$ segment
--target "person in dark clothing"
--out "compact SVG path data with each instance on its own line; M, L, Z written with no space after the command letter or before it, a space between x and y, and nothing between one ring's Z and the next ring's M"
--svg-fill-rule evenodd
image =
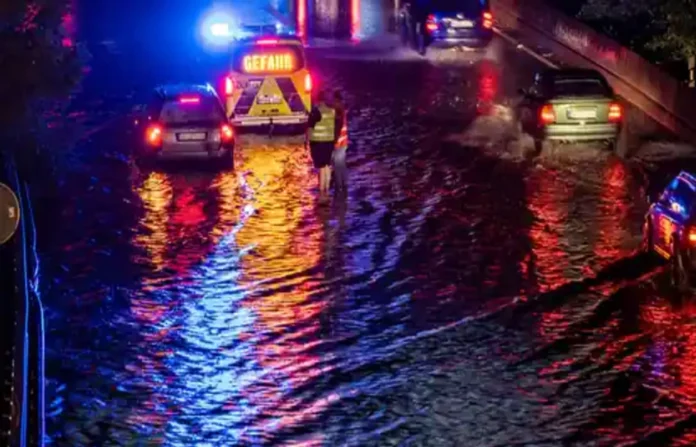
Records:
M429 11L429 2L422 0L412 0L410 8L410 13L412 18L411 23L414 39L415 39L414 44L420 53L424 53L425 49L426 30L425 29L427 18Z

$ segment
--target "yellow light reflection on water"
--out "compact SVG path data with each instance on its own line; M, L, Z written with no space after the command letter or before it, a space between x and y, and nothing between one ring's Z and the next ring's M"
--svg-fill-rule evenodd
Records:
M275 147L255 145L244 152L244 156L238 170L242 172L240 181L244 183L249 202L255 213L237 235L236 240L240 247L254 246L253 252L244 257L244 277L249 280L264 280L301 273L315 264L319 251L315 241L312 237L313 229L310 225L301 224L303 219L313 217L315 200L310 190L317 181L308 166L306 150L302 145L294 145Z
M141 200L144 207L144 214L139 224L147 231L139 231L134 241L136 247L143 248L148 254L154 267L157 271L163 267L168 243L168 236L167 231L169 219L169 214L168 210L173 200L173 189L167 174L152 172L145 179L142 185L137 189L137 193Z
M310 169L306 149L300 144L279 147L255 146L244 151L244 159L239 170L246 173L240 178L254 213L235 236L239 247L254 247L241 260L243 273L239 282L253 289L259 282L267 293L246 300L244 304L254 310L256 317L254 331L245 336L259 340L255 345L255 360L275 380L248 387L243 393L246 399L261 412L274 416L267 426L252 428L262 432L279 430L304 423L324 410L327 404L322 398L314 402L304 402L293 395L294 390L323 373L319 358L310 351L320 340L319 316L326 306L325 302L312 296L317 290L324 279L322 274L313 272L323 256L324 232L317 218L315 202L311 189L317 181Z

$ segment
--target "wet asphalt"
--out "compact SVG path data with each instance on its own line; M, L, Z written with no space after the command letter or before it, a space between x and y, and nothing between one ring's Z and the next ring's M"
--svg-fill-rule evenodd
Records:
M437 54L424 59L383 45L350 48L330 42L308 51L312 69L321 88L341 89L350 108L349 195L318 207L316 180L302 136L240 135L233 169L184 163L143 171L134 162L126 112L157 83L174 80L219 81L222 64L206 56L126 49L95 51L90 72L72 110L72 120L80 122L77 147L60 159L59 185L49 211L38 212L44 298L47 309L49 432L54 445L347 445L500 446L527 445L694 445L695 370L691 369L696 332L694 299L675 296L665 284L662 264L638 254L646 187L664 181L685 163L662 159L622 158L591 145L569 146L536 160L527 157L528 138L513 139L509 110L519 88L527 85L541 64L497 38L484 54ZM491 99L496 106L482 116L475 107L479 98Z

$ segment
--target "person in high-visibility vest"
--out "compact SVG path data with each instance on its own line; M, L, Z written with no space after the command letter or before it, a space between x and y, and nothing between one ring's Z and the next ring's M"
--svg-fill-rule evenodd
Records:
M346 161L346 151L348 147L347 112L340 90L334 93L334 107L336 111L336 124L335 126L336 140L335 148L333 152L333 162L336 190L342 193L347 192L347 183L348 177Z
M327 199L329 191L331 176L331 167L332 155L335 145L336 136L335 133L335 109L329 106L326 101L323 92L319 91L314 99L308 122L309 127L308 136L310 151L314 166L319 172L319 180L320 198L323 200Z

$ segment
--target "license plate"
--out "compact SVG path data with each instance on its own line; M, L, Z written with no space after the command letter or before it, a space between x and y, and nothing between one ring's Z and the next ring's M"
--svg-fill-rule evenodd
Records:
M474 22L469 20L452 20L450 25L454 28L473 28L474 24Z
M178 139L181 141L201 141L206 140L207 134L204 132L199 132L197 133L181 133L177 134Z
M281 100L283 99L278 96L275 95L271 96L259 96L257 99L257 103L260 104L279 104L283 101Z
M569 112L569 117L572 119L594 119L597 117L597 113L596 109L571 109Z

